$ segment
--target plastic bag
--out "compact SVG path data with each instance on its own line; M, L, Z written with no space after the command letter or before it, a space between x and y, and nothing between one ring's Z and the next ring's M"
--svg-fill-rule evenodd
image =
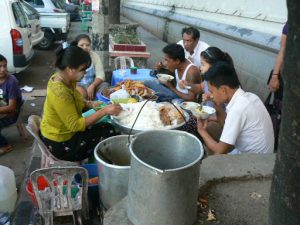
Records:
M125 90L123 89L119 89L121 90L118 90L114 92L110 95L110 99L119 99L130 98L130 97L129 93Z

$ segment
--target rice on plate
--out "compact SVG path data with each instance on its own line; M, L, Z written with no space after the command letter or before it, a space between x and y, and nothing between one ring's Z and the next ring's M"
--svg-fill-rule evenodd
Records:
M175 126L184 122L184 118L180 114L174 106L169 103L157 103L153 101L148 101L141 111L135 124L133 129L141 129L145 130L154 129L170 129ZM133 103L121 104L122 108L126 111L130 111L130 113L123 117L119 118L113 117L115 121L117 118L118 123L122 125L127 127L131 127L136 119L139 112L142 107L146 101L141 101L143 102ZM185 113L178 107L177 107L183 115ZM130 108L130 110L127 109Z

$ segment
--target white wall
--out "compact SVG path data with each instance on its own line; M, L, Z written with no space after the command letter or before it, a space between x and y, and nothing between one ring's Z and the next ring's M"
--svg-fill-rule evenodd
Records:
M179 0L122 0L122 11L125 16L139 23L148 30L160 38L170 43L175 42L181 39L181 29L186 26L193 26L199 28L201 35L201 39L212 46L216 46L227 52L232 56L242 84L244 88L257 94L264 100L268 93L266 83L269 73L273 66L277 52L279 48L281 31L287 17L286 1L282 0L216 0L212 1L192 0L187 1Z

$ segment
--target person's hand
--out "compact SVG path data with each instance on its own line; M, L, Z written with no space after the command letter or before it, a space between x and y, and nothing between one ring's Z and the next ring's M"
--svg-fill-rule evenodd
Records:
M103 108L104 111L105 109L105 114L110 115L118 115L122 110L122 108L120 104L110 104L112 105L108 105Z
M178 84L181 89L186 89L187 86L189 86L188 82L185 80L179 80Z
M212 93L203 93L202 96L202 101L212 101L213 99L212 95L210 94Z
M95 86L96 85L92 84L88 86L90 87L87 88L87 94L88 100L93 100L94 96Z
M100 101L91 101L91 105L92 107L90 108L94 108L94 109L99 107L104 103Z
M201 132L205 131L207 127L207 120L203 120L199 118L197 118L197 130L200 135L201 135Z
M154 67L155 70L158 70L164 67L162 62L160 61L156 63Z
M279 79L278 75L272 75L271 79L269 83L269 89L271 92L275 92L279 89L280 85Z

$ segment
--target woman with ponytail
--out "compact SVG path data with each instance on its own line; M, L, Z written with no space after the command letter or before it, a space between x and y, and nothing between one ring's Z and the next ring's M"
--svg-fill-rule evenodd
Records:
M198 94L202 94L202 101L204 101L204 105L210 106L216 109L216 114L210 117L207 127L207 130L212 137L216 140L219 140L221 134L225 116L224 111L224 105L215 105L211 98L211 94L208 88L208 82L206 81L201 82L201 84L190 84L185 81L179 81L179 86L182 88L186 88L188 85L193 92ZM216 63L222 61L227 63L234 68L233 61L230 55L216 47L209 47L204 51L202 51L200 56L201 64L200 71L202 76ZM193 130L197 128L193 128Z
M85 118L82 115L83 110L99 106L99 102L85 101L80 93L76 88L76 83L81 80L86 70L91 64L91 59L89 53L76 46L72 46L64 48L60 46L56 53L57 56L55 65L59 70L52 75L48 83L47 90L47 96L44 105L44 111L40 129L41 129L41 138L52 154L56 157L62 160L73 161L80 161L92 155L93 150L96 144L103 139L113 135L115 132L111 124L104 123L95 123L105 115L117 115L121 110L121 106L117 104L110 105Z
M209 47L204 51L202 51L200 56L201 64L200 71L202 76L210 69L214 63L221 61L229 63L232 67L234 67L232 58L231 57L228 53L224 52L218 48L216 47ZM200 84L189 84L185 81L181 81L180 80L179 85L183 88L187 86L190 86L192 91L199 94L204 94L203 96L204 100L209 100L209 96L208 85L206 81L204 81ZM206 104L210 105L213 104L209 101L207 101Z

